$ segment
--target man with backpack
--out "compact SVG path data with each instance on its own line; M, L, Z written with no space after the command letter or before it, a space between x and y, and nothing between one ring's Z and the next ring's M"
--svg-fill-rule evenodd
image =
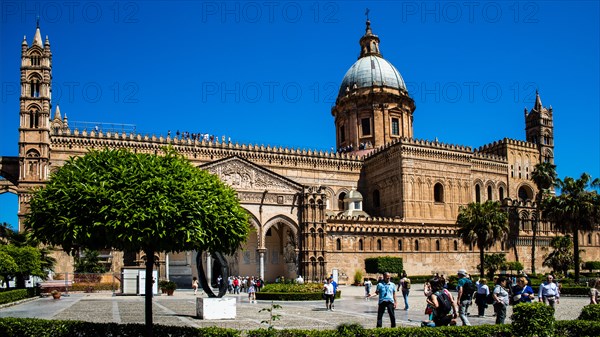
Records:
M443 282L438 278L434 278L428 283L430 284L432 293L427 298L427 304L433 308L432 317L431 321L425 321L420 325L428 327L435 327L452 325L456 324L457 313L459 309L457 304L453 297L448 290L443 288Z
M467 277L467 273L464 269L460 269L457 273L458 278L457 285L457 292L458 290L457 298L459 309L459 316L464 326L470 326L467 316L468 307L471 305L473 293L475 292L476 288L471 280Z

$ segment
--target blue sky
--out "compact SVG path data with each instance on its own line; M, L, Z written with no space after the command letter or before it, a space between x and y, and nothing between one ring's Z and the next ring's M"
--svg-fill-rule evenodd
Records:
M1 1L1 47L0 156L18 155L19 72L21 43L24 35L31 44L38 14L42 35L50 38L53 60L53 106L60 105L61 112L67 114L70 122L133 124L138 132L159 135L175 130L230 136L233 142L328 150L335 146L335 132L331 109L344 74L360 54L358 42L365 30L365 8L369 6L373 32L381 38L381 53L400 71L417 106L414 116L414 135L418 138L477 147L506 137L525 140L523 108L531 109L538 88L544 105L554 108L556 165L560 176L579 176L583 171L600 178L599 59L599 6L597 1L455 2L427 1L380 2L286 1L245 2L231 1L75 1L71 2ZM0 194L0 221L16 224L16 196Z

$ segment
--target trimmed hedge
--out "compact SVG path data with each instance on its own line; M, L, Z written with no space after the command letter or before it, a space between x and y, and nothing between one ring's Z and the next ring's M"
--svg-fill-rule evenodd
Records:
M555 336L568 337L598 337L600 330L600 322L594 321L574 320L576 321L557 321L555 325Z
M313 293L294 293L272 292L261 291L256 293L256 299L259 300L287 301L312 301L323 300L323 292ZM335 299L339 299L341 296L341 292L342 291L338 290L335 295Z
M247 337L331 337L345 337L349 336L364 337L443 337L447 336L454 337L508 337L512 336L512 330L510 325L492 325L425 328L420 327L412 328L390 328L360 329L353 325L349 330L341 326L336 330L284 330L264 329L252 330L247 332Z
M578 318L579 320L594 321L600 322L600 304L589 304L583 308Z
M143 324L96 323L77 321L44 320L28 318L0 318L0 336L25 336L48 337L70 337L75 336L82 337L113 336L144 337L145 327ZM171 326L153 325L154 336L208 337L237 337L241 336L240 331L229 329L215 327L199 328Z
M386 272L400 274L403 270L403 260L399 257L387 256L383 257L365 258L365 269L367 273L382 273Z
M513 330L518 333L519 336L527 337L540 336L551 336L554 329L555 320L554 315L555 310L551 307L541 302L536 302L532 303L522 303L518 304L513 307L513 313L511 317Z
M11 290L0 292L0 304L4 304L18 301L24 299L34 297L39 295L38 288L26 288L24 289L19 289Z

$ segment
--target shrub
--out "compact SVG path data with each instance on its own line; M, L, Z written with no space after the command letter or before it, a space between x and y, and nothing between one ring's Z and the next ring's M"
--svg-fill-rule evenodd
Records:
M362 271L358 270L356 270L354 276L354 284L357 285L361 284L363 281L363 275Z
M579 317L578 318L579 320L594 321L600 322L600 304L589 304L583 308L581 313Z
M592 270L600 270L600 261L588 261L583 264L583 269L590 270L588 271L592 272Z
M600 330L600 322L594 321L574 320L576 321L557 321L555 325L555 336L560 336L593 337L597 337Z
M403 262L402 258L396 257L387 256L385 257L381 257L369 258L365 259L365 269L367 273L382 273L386 272L400 274L404 270L403 266Z
M336 327L337 335L341 337L359 337L364 336L366 337L367 335L363 326L357 323L343 323L345 324L341 324Z
M256 293L256 298L259 300L285 301L315 301L323 299L323 293L322 291L310 293L307 292L297 293L271 292L260 291ZM335 298L338 299L341 297L341 291L339 290L335 293Z
M18 301L27 298L32 297L36 295L34 288L29 288L25 289L18 289L0 292L0 304L10 303Z
M323 290L323 284L317 283L293 284L274 283L272 284L268 284L263 287L260 292L281 293L314 293L316 292L321 293Z
M541 302L535 302L533 303L522 303L513 307L513 313L511 317L512 321L512 326L514 333L518 336L552 336L555 321L553 308Z

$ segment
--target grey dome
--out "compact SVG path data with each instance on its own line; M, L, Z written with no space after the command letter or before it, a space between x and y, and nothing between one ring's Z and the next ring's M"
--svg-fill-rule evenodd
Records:
M404 80L396 68L388 61L378 56L372 55L368 55L360 58L352 65L343 78L338 97L346 95L347 87L349 91L356 89L377 86L389 87L403 91L407 90Z

